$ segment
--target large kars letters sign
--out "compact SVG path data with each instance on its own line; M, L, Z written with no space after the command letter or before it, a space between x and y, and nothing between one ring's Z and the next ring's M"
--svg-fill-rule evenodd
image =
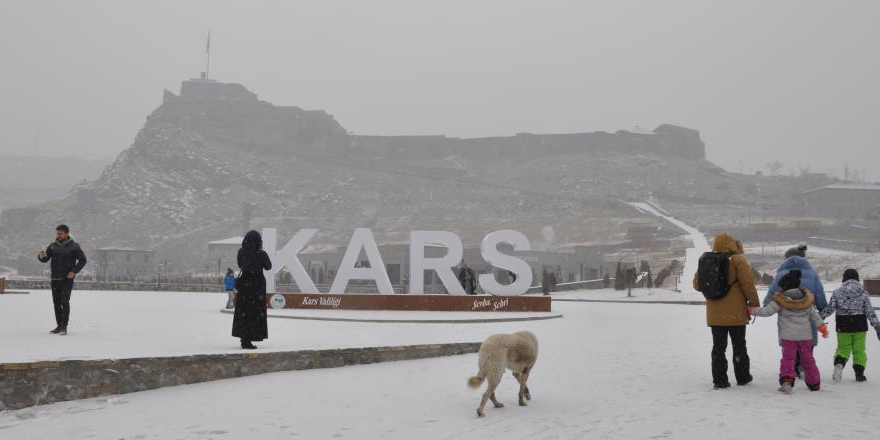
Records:
M424 270L434 270L449 293L461 295L466 294L452 269L462 261L463 247L460 238L452 232L442 231L412 231L410 238L410 294L424 294ZM484 290L495 295L524 295L532 282L532 272L529 264L517 257L500 252L497 247L502 242L511 244L515 251L530 251L530 243L522 233L511 230L500 230L488 234L481 243L482 258L494 267L510 271L516 275L515 282L506 285L499 283L493 274L479 274L478 281ZM354 231L331 287L329 293L343 293L351 280L372 280L376 282L380 293L394 293L393 289L371 229L359 228ZM283 268L287 268L302 293L315 294L320 293L297 256L319 230L315 229L300 229L283 248L277 249L277 230L273 228L264 228L263 233L264 248L272 260L273 268L266 272L267 292L276 293L275 275ZM424 252L427 245L444 247L448 250L443 257L427 258ZM355 267L356 262L362 250L366 254L370 267Z

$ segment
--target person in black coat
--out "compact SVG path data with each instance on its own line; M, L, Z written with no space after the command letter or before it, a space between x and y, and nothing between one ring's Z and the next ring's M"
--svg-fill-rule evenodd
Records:
M79 244L75 242L69 234L68 226L61 224L56 229L56 240L45 249L40 251L37 255L38 260L44 263L51 261L51 278L50 282L56 321L56 328L49 332L53 334L66 335L70 312L70 299L75 277L83 268L87 261L86 257Z
M237 294L235 300L235 307L232 331L232 336L240 339L242 349L256 349L252 341L261 341L268 338L267 319L266 311L267 305L265 297L266 293L266 281L263 271L271 269L272 265L267 253L262 250L262 237L256 230L251 230L246 235L238 252L237 259L241 272L236 284Z
M464 290L467 295L474 295L476 287L476 278L473 270L464 262L459 271L458 279Z

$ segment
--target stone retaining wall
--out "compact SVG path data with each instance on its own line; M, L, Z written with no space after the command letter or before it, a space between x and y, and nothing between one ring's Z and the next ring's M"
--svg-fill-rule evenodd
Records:
M0 410L11 410L55 402L134 392L187 384L275 372L333 367L474 353L479 350L480 343L455 343L422 345L282 352L250 352L244 353L122 359L48 361L41 362L0 364Z

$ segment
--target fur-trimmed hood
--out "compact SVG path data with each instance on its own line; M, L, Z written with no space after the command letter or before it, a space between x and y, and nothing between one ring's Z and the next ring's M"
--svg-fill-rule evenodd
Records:
M794 311L804 310L813 306L814 302L814 296L807 288L801 288L797 289L791 289L778 292L773 295L773 300L783 309Z

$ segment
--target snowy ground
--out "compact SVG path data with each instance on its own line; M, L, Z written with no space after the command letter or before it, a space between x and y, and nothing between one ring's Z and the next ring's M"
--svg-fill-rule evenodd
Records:
M47 331L55 327L51 296L47 291L34 291L28 295L0 295L0 362L14 362L53 359L88 359L240 352L238 340L230 337L232 316L221 312L226 302L226 293L121 292L93 291L74 291L71 304L70 334L65 337L49 335ZM366 327L358 323L308 321L274 318L269 320L270 339L257 344L261 349L271 351L400 345L448 342L474 342L482 339L473 333L473 324L372 324ZM384 317L396 312L341 311L340 317ZM481 313L470 313L470 318L521 317L520 313ZM417 319L436 317L436 312L397 312L397 315ZM551 314L535 313L527 316L546 316Z
M529 329L540 339L540 355L530 382L533 399L527 408L516 406L514 379L507 374L497 394L506 408L488 408L484 420L474 417L480 393L465 387L466 378L476 372L476 355L284 373L176 387L119 396L59 403L16 411L0 412L0 436L4 439L96 438L101 439L164 439L391 438L447 439L714 438L868 438L880 430L877 402L880 374L873 360L880 359L880 344L872 337L869 341L868 383L855 384L849 369L840 385L829 382L834 339L822 340L816 352L823 375L823 389L812 394L799 384L793 396L780 395L776 390L778 359L775 318L760 318L748 333L754 384L714 392L709 373L710 333L705 326L703 306L558 302L553 305L565 318L531 322L480 324L384 324L270 320L270 337L263 349L291 349L480 340L492 333ZM114 356L238 351L228 333L231 317L218 311L223 295L151 293L74 293L72 334L65 337L44 334L51 325L51 301L45 293L0 297L1 360L53 357Z
M637 288L632 290L631 297L626 290L620 291L609 288L608 289L583 290L560 292L556 292L552 294L553 299L567 300L610 301L629 301L638 302L651 301L676 302L703 301L706 299L698 292L678 292L673 290L653 288L654 289Z

